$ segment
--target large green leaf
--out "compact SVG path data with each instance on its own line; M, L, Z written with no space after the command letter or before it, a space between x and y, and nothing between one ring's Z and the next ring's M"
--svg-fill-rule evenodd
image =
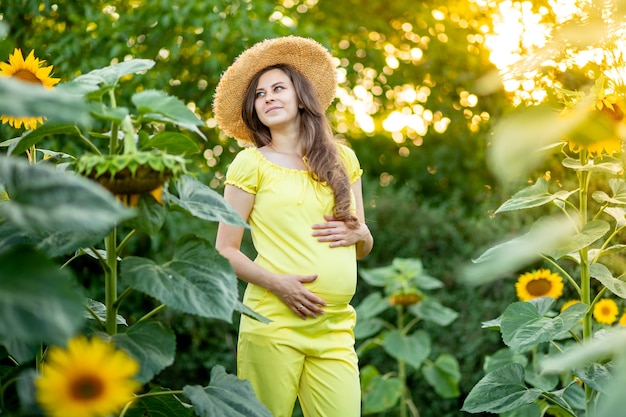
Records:
M85 94L100 90L102 86L112 86L116 85L121 77L142 71L148 70L154 66L155 62L147 59L132 59L130 60L93 70L85 74L79 76L70 82L61 84L57 88L60 90L70 92L76 94Z
M623 415L624 411L626 408L626 397L623 393L623 388L626 384L626 357L623 350L623 345L622 343L620 353L614 359L613 369L614 377L613 383L608 388L608 394L599 398L597 412L594 417L614 417Z
M8 146L8 150L7 155L19 155L23 153L32 146L38 144L43 139L49 136L60 135L72 135L76 136L80 135L80 129L75 124L50 124L46 123L34 130L29 130L20 136L1 143L0 146Z
M435 392L443 398L456 398L461 394L458 385L461 379L461 375L458 362L454 356L447 354L442 354L433 362L426 363L421 370L426 380L435 390Z
M572 306L553 318L545 316L549 308L555 301L547 296L532 302L517 302L509 305L502 315L501 329L503 342L517 352L525 351L538 344L564 337L567 331L576 326L586 311L586 305L579 303Z
M564 256L580 250L590 245L605 235L610 229L610 225L608 222L600 220L597 220L586 223L581 232L571 237L565 242L553 250L549 252L550 256L557 260Z
M62 345L79 330L84 321L83 310L83 296L78 289L70 272L66 269L62 270L45 256L31 248L23 246L14 248L0 255L0 317L0 345L6 339L28 343L46 343Z
M399 330L393 330L386 335L383 341L383 347L388 354L396 359L404 361L417 370L422 363L429 355L431 351L431 343L430 336L425 331L417 331L410 335L403 335Z
M203 126L204 122L197 117L181 100L162 91L158 90L145 90L132 95L132 102L138 107L138 112L142 115L144 119L170 123L185 128L194 132L206 140L206 137L197 126Z
M518 363L525 367L528 363L528 357L524 354L517 353L512 350L508 348L503 348L490 355L486 356L484 361L483 370L487 373L492 372L499 368L512 363Z
M549 193L548 188L548 182L545 178L541 177L534 184L519 191L499 207L495 212L495 214L508 211L518 210L536 207L552 202L557 197L553 194Z
M373 379L365 388L363 395L363 414L366 415L378 413L382 412L396 405L400 398L404 389L403 382L396 377L386 377L378 376Z
M428 321L433 322L442 326L447 326L456 320L459 314L458 312L442 305L436 300L432 298L426 298L421 302L413 305L409 307L409 311L416 316Z
M178 132L166 131L157 134L144 143L141 148L144 150L158 149L170 154L179 155L189 155L198 153L201 150L197 143L187 136Z
M211 373L209 386L205 387L188 385L183 388L183 392L190 400L194 407L195 414L201 417L271 417L271 413L267 409L256 397L252 388L248 381L238 379L236 376L227 374L222 366L219 365L212 368Z
M193 409L189 405L182 402L177 398L176 394L163 388L158 387L152 389L148 392L148 396L140 397L128 410L124 416L129 417L191 417L195 416Z
M142 383L147 383L156 375L174 362L176 351L176 339L172 330L167 327L164 323L157 321L140 321L131 326L123 333L119 333L113 336L113 340L117 347L126 351L140 363L140 372L135 378Z
M359 320L364 320L375 317L382 312L389 308L390 304L388 298L382 296L380 292L376 291L371 293L364 298L359 305L358 304L355 308L357 315L357 324Z
M225 201L221 195L206 185L190 176L184 175L174 182L174 187L178 196L172 194L164 189L164 199L179 209L203 220L221 222L243 227L248 227L247 225L235 210Z
M601 204L606 203L618 205L626 205L626 181L620 179L614 178L609 179L609 185L612 191L612 196L610 196L603 191L595 191L592 196L597 202Z
M580 378L583 383L598 392L609 395L612 386L615 382L614 378L609 369L605 366L599 363L592 363L591 365L585 368L576 370L575 372L576 376Z
M514 363L500 368L493 372L487 374L474 386L466 398L461 410L471 413L489 412L494 413L503 413L534 402L542 394L541 390L532 388L532 389L527 388L524 383L524 369L520 364Z
M589 271L591 276L599 281L610 291L617 296L621 298L626 299L626 283L623 279L623 275L619 278L614 278L611 272L605 265L599 263L595 263L590 265Z
M3 184L10 199L0 204L0 216L4 216L6 220L41 241L39 247L53 255L57 255L95 244L110 232L116 224L134 215L134 211L126 208L115 199L113 195L94 182L68 172L59 171L44 163L31 166L24 159L0 157L0 180Z
M540 258L541 254L545 254L566 243L576 233L568 218L559 217L557 218L542 218L535 222L530 232L499 244L489 249L472 262L473 264L464 266L461 272L461 279L471 285L483 284L508 275L533 262Z
M210 318L217 318L230 322L238 299L237 279L228 261L217 253L209 241L193 236L185 236L177 243L173 259L161 266L149 259L137 257L128 257L121 262L121 277L130 286L154 297L170 307L183 312Z
M0 77L0 114L24 117L35 117L44 116L48 119L46 124L73 123L84 125L89 124L91 120L89 116L85 102L82 98L57 89L48 89L36 83L22 81L15 77Z
M623 169L623 163L620 159L604 155L600 159L600 157L588 161L584 166L579 159L565 158L562 163L566 167L578 171L601 172L616 175Z
M155 235L162 227L166 217L167 211L164 205L157 202L151 194L141 194L138 200L137 207L138 215L128 221L125 225L129 227L146 233L151 236Z
M576 345L561 353L548 356L539 361L540 369L544 372L557 373L566 372L572 369L586 367L595 362L600 362L604 361L608 358L624 354L624 346L626 346L626 329L622 327L618 327L603 331L591 340ZM571 307L565 310L569 310Z

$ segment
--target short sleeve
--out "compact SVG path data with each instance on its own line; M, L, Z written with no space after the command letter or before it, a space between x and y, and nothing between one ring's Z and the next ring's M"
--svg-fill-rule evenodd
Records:
M225 184L234 186L252 194L256 194L258 187L258 182L259 174L258 165L259 161L257 156L252 148L246 148L239 152L235 157L227 170Z
M360 166L359 160L356 155L352 149L342 144L339 146L340 156L345 166L351 183L355 182L361 177L363 172Z

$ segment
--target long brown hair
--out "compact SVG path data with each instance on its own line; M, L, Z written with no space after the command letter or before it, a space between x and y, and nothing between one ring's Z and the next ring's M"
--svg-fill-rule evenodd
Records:
M255 145L261 147L270 144L272 140L269 128L261 123L254 106L259 78L265 73L274 69L280 69L290 78L294 86L300 108L300 136L311 175L318 181L327 183L333 191L335 203L333 213L334 218L344 221L351 228L355 229L359 227L359 221L351 210L351 190L350 181L345 167L341 160L336 142L329 122L315 95L313 87L303 75L293 68L287 65L280 64L260 70L251 81L245 97L242 109L242 117L247 126L253 134Z

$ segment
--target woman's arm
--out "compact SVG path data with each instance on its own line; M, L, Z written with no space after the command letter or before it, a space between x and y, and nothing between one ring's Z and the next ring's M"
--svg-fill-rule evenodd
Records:
M360 238L356 243L356 254L358 260L365 258L371 251L373 247L373 238L365 222L364 206L362 188L362 182L360 178L352 184L352 190L355 197L356 207L356 215L361 224L358 230Z
M359 178L352 186L352 190L355 198L356 208L356 215L361 225L356 229L352 229L348 228L344 221L337 220L331 216L324 216L326 223L313 224L313 236L317 237L319 242L330 242L329 247L334 247L356 245L356 257L360 260L367 256L370 252L373 246L373 238L365 221L361 181Z
M244 228L220 222L218 226L216 242L216 248L221 255L228 259L238 277L245 281L265 288L275 294L293 311L303 319L307 316L315 317L324 312L320 306L327 305L323 300L305 288L302 283L311 282L316 279L317 275L304 276L298 275L283 275L272 273L255 263L242 252L240 248L244 232ZM230 185L226 185L224 192L224 198L237 212L243 219L247 221L254 205L255 195Z

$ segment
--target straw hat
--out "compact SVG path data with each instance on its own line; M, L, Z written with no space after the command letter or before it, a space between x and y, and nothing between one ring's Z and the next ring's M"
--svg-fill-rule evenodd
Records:
M309 80L316 91L320 104L326 110L335 97L337 85L336 67L330 54L327 49L317 42L311 39L294 36L287 36L262 41L254 45L242 53L224 73L217 86L214 99L213 110L218 125L227 135L235 138L253 142L253 137L242 118L242 109L246 91L253 77L261 70L267 67L279 64L286 64L297 70Z

